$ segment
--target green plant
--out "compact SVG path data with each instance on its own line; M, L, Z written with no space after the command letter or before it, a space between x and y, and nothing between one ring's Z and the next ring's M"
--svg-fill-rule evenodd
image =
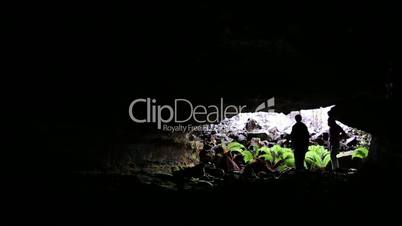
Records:
M225 151L225 152L229 151L230 152L236 152L242 155L245 163L250 163L253 161L254 157L253 153L248 150L247 149L245 146L240 143L236 142L232 142L225 145L223 142L222 144Z
M316 170L318 169L321 170L326 168L330 161L331 161L330 152L322 146L318 145L313 145L308 147L308 150L305 156L305 164L309 170Z
M245 146L237 142L232 142L227 144L222 143L222 147L224 148L225 152L237 153L242 155L245 163L249 164L255 161L255 159L260 158L264 159L267 163L268 167L273 171L282 171L286 169L294 167L294 158L293 151L288 148L284 148L278 145L275 145L271 148L264 146L263 147L253 146L252 150L248 150Z
M271 169L272 170L277 170L282 171L288 168L294 167L294 155L292 150L288 148L284 148L279 146L280 145L275 145L271 148L265 147L260 148L258 151L263 153L260 157L262 157L267 161L268 165Z
M231 142L226 145L223 142L222 144L226 147L228 151L234 152L238 152L240 153L244 150L246 149L245 146L240 143L236 142Z
M367 157L368 155L368 149L365 147L361 147L363 146L356 148L352 153L352 159L359 158L359 159L363 159Z

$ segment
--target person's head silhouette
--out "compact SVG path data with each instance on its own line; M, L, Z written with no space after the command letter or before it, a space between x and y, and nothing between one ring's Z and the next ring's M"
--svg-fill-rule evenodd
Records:
M301 122L302 120L302 116L299 114L295 116L296 123L297 122Z

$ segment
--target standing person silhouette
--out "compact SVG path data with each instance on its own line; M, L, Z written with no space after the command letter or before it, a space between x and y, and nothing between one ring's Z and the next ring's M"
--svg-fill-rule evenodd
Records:
M306 125L302 122L302 118L300 114L299 114L295 116L296 123L293 125L291 134L291 138L292 144L294 149L295 163L296 170L304 170L304 164L305 154L307 151L309 143L309 138L310 136Z
M340 145L340 141L342 137L346 136L346 134L344 130L338 125L333 117L329 117L328 119L329 133L329 142L330 148L329 146L330 151L331 159L332 170L335 171L339 168L339 162L336 156L339 152Z

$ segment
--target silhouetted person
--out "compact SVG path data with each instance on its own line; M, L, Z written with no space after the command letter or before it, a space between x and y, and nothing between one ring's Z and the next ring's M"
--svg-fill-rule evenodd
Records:
M307 127L303 122L302 124L302 119L301 115L297 115L295 116L296 124L292 126L291 139L294 150L295 164L296 170L303 170L304 168L304 164L305 154L307 151L309 143L309 138L310 136Z
M338 125L333 117L329 117L328 119L329 133L329 147L330 151L331 159L332 170L334 171L338 169L339 168L339 164L338 160L336 156L339 152L340 146L340 141L342 137L346 136L346 134L342 128Z

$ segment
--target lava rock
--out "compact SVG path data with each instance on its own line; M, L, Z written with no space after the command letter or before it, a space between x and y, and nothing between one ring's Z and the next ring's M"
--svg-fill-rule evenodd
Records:
M269 129L267 134L268 136L268 138L266 140L273 142L279 140L281 136L281 134L277 127L273 127Z
M345 144L349 147L353 147L357 145L358 143L357 137L354 136L346 140Z
M261 126L257 124L259 123L254 119L249 118L245 126L246 131L250 132L254 130L261 129Z
M246 144L248 140L246 135L240 134L238 134L236 138L236 142L237 141L240 143L244 145Z
M267 139L269 139L269 137L268 133L264 132L253 132L255 133L251 132L250 134L250 131L247 135L248 140L252 140L254 138L259 138L261 140L266 140L271 141Z
M252 147L255 146L259 147L262 146L261 141L261 139L259 138L254 137L254 139L253 137L250 141L250 145L248 146Z
M212 176L216 178L222 178L226 175L225 174L224 170L214 167L207 167L206 166L205 171L207 174Z
M215 156L215 152L212 150L202 150L201 152L200 150L199 158L200 156L200 161L204 163L208 163L213 162Z

